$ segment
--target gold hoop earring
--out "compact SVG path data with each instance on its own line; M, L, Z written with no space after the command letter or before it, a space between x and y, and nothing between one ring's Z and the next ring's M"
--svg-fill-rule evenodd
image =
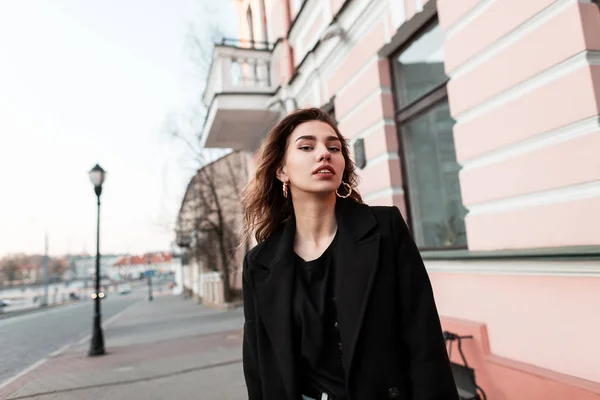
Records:
M287 182L283 182L283 197L287 199L288 197L288 186Z
M353 189L352 188L349 184L342 181L342 185L343 185L347 188L348 192L348 193L344 195L340 195L339 191L339 187L336 191L336 195L341 198L345 198L349 197L352 193Z

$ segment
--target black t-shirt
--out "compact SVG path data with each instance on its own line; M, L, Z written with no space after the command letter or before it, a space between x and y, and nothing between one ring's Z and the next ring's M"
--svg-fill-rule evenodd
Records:
M304 394L319 392L325 392L337 399L342 399L346 398L345 375L342 359L342 349L337 319L337 309L335 301L334 285L336 265L335 252L337 241L337 235L324 253L317 259L306 262L299 256L295 255L296 281L294 300L294 320L298 335L300 356L299 369L300 376L299 387Z

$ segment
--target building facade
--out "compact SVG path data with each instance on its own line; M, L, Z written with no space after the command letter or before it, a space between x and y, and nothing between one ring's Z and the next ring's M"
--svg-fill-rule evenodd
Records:
M201 140L204 147L233 148L248 153L249 165L266 134L283 115L299 107L320 107L333 114L343 135L349 139L361 179L358 189L369 205L398 205L421 251L432 282L444 330L474 338L463 340L465 355L488 399L600 399L600 345L595 334L600 328L600 13L597 2L582 0L235 0L239 19L240 41L216 45L204 100L208 114ZM452 361L463 364L457 351L452 352Z

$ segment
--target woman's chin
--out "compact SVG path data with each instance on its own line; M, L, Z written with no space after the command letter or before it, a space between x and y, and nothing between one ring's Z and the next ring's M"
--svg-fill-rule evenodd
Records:
M323 185L318 185L321 187L312 187L304 189L305 190L300 189L300 191L304 193L305 195L319 197L327 197L333 195L335 195L335 192L337 188L333 185L328 185L327 187Z

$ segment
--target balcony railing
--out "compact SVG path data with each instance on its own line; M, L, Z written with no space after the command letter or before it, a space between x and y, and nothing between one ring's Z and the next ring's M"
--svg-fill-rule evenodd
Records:
M273 50L274 46L272 43L261 41L257 41L245 39L231 38L222 38L220 45L241 48L246 48L262 50Z
M273 93L275 89L271 72L271 45L263 42L246 41L237 39L224 39L221 44L215 45L213 54L213 58L208 78L208 82L203 99L204 104L208 109L217 94L224 94L253 93L262 94Z

